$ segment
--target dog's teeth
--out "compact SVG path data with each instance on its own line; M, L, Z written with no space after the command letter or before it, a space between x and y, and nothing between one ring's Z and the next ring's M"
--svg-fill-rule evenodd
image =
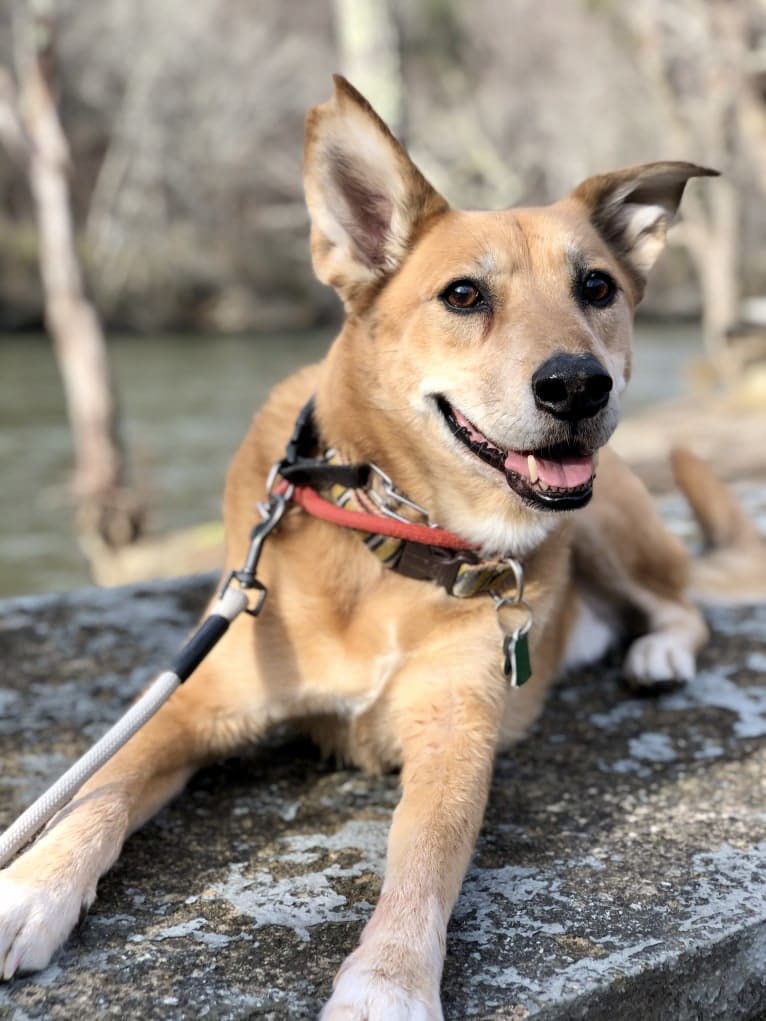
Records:
M594 472L599 464L600 451L597 450L593 455L592 459L593 467Z
M548 486L548 485L544 480L540 479L538 483L539 487L542 491L547 491L549 487Z
M529 454L527 459L528 463L529 478L531 483L534 484L538 482L539 476L537 464L534 454Z

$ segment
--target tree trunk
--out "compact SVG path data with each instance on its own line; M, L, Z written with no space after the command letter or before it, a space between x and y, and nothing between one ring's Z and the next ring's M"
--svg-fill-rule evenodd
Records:
M110 376L105 341L96 312L86 297L77 252L68 185L69 155L67 141L58 118L53 92L54 39L49 4L37 0L26 15L17 8L14 24L14 43L18 75L20 120L28 142L26 163L39 228L39 257L44 294L46 323L62 376L75 449L74 487L78 512L78 526L83 538L118 546L132 542L140 533L143 513L133 493L125 485L125 459L119 438L116 401Z
M333 7L342 72L367 98L401 140L405 132L404 113L405 108L402 80L398 29L388 0L334 0Z

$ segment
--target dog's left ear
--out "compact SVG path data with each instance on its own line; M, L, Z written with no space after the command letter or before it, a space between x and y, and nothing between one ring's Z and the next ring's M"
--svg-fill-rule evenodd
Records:
M717 171L685 162L665 161L646 164L588 178L571 193L571 197L585 205L593 224L629 271L636 287L636 299L640 300L648 273L665 245L667 230L674 220L687 180L700 176L719 176Z
M312 257L317 277L337 290L349 311L360 311L382 282L400 266L420 232L429 221L449 207L445 200L434 190L369 104L343 77L334 76L335 90L329 101L311 110L307 117L304 179L307 203L312 221Z

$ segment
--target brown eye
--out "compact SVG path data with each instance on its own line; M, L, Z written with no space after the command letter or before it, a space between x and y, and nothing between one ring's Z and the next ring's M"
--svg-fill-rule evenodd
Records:
M469 280L461 280L449 285L441 295L442 300L452 309L460 311L469 311L486 305L486 301L482 293L476 285Z
M608 274L598 271L591 271L585 275L580 286L580 295L585 302L596 307L606 307L613 301L617 290L616 284Z

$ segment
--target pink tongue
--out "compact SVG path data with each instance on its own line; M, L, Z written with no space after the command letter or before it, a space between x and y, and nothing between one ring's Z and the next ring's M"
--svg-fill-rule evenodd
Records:
M593 459L591 454L586 456L565 458L559 461L549 460L537 457L536 461L539 478L549 486L556 488L577 488L587 483L593 475ZM507 454L504 464L506 470L513 471L529 479L529 467L527 457L511 451Z

